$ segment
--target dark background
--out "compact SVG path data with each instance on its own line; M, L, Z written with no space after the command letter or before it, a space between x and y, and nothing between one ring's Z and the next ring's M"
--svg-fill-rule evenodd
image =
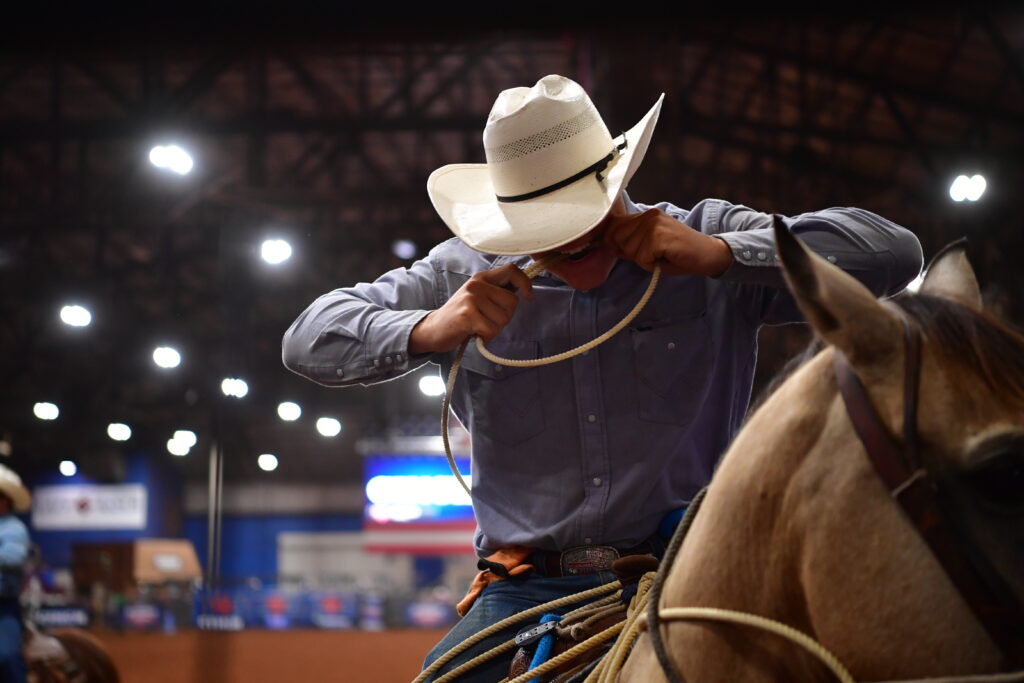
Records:
M152 4L124 12L42 5L29 21L10 21L0 49L0 432L11 448L10 464L22 472L51 470L66 457L99 481L120 481L130 450L161 454L191 482L206 477L205 449L215 437L225 446L227 482L267 477L255 467L258 453L274 452L282 462L273 476L282 481L357 481L356 439L391 434L436 434L440 403L419 394L413 377L362 390L327 390L290 374L280 363L280 336L297 314L320 293L408 264L390 251L394 239L412 239L421 253L449 236L424 192L427 174L444 163L484 161L480 135L497 92L558 72L584 84L612 131L633 125L663 91L667 98L646 161L629 188L637 202L668 200L686 208L708 196L788 215L839 204L868 208L915 231L928 257L949 241L965 235L988 305L1019 326L1024 320L1021 223L1024 158L1024 11L1005 6L881 9L831 16L790 11L733 16L705 9L676 17L635 16L635 9L595 20L593 7L553 17L534 6L490 6L462 12L296 4L269 10L257 4L209 10ZM758 385L809 339L805 328L763 330ZM190 149L197 165L187 177L171 176L148 163L149 148L172 140ZM948 186L962 172L985 174L989 191L975 204L950 202ZM293 258L270 268L257 256L261 240L276 235L292 240ZM184 459L167 455L164 442L181 427L196 430L201 443ZM69 329L57 317L61 305L73 300L91 308L93 324ZM179 369L161 372L150 359L154 345L174 343L185 357ZM312 424L320 414L341 418L345 430L336 440L319 437ZM241 402L221 395L224 376L244 376L251 391ZM301 421L284 424L275 415L280 400L296 400L305 410ZM44 423L32 416L32 404L42 399L60 405L60 420ZM111 420L131 424L133 440L116 445L104 433Z

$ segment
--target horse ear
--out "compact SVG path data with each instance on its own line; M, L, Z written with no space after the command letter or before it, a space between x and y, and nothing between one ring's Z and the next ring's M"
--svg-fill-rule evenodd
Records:
M808 250L784 223L777 214L773 219L777 249L788 285L799 307L817 334L827 342L842 350L855 366L870 364L887 358L902 346L901 324L896 314L885 306L863 285L850 275Z
M932 260L926 269L923 282L918 292L947 298L979 312L983 309L983 304L979 286L975 275L966 255L967 239L961 238L944 247Z

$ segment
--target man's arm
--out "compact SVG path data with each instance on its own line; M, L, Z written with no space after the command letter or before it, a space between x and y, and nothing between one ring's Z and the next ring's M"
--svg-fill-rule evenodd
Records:
M646 250L669 264L665 272L700 273L734 283L745 307L758 322L773 324L803 320L787 290L775 251L771 215L720 200L704 200L687 212L667 203L659 204L632 216L633 222L649 224L646 231L652 236L663 235L659 247ZM878 296L896 293L920 273L923 260L920 244L913 233L871 212L856 208L832 208L784 218L785 222L812 250L857 278ZM727 244L732 254L724 269L714 272L724 264L710 242ZM688 262L712 264L701 270L688 266ZM679 224L692 227L693 231L679 230ZM671 261L684 266L672 269Z
M446 260L445 251L456 247L458 240L449 240L409 267L390 271L375 281L333 291L317 299L296 320L284 335L282 350L283 363L292 371L326 386L369 384L394 378L416 368L435 354L451 351L469 336L479 336L486 341L496 336L512 318L518 303L516 291L526 298L533 298L530 280L513 263L477 272L451 295L439 272Z
M361 283L353 287L337 289L318 298L296 319L285 333L282 344L282 361L288 369L320 384L328 386L342 386L354 384L370 384L394 378L414 369L428 360L429 355L411 356L408 347L409 336L418 322L439 305L438 282L431 255L409 266L389 271L372 283Z

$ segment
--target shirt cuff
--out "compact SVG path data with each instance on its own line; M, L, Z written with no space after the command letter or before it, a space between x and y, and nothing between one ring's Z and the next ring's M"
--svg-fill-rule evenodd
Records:
M780 264L774 241L774 235L771 230L751 230L753 231L721 233L714 236L728 243L733 255L733 263L717 279L736 282L762 284L776 286L782 285L783 278L779 268Z
M369 352L364 361L366 365L361 375L366 378L376 380L400 376L409 370L415 361L427 358L431 354L422 354L410 357L408 349L409 338L413 329L430 311L426 310L410 310L398 311L386 310L379 313L371 326L366 345ZM345 368L339 368L338 373L342 372ZM345 380L339 373L339 380Z

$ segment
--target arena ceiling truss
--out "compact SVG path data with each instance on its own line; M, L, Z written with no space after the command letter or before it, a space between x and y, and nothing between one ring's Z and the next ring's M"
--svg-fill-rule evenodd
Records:
M712 196L787 215L841 203L871 209L916 231L928 254L964 234L990 303L1019 324L1024 320L1024 276L1013 260L1022 247L1020 223L1024 156L1024 12L977 10L944 17L907 14L861 19L799 18L738 23L718 19L680 27L657 26L635 38L601 25L546 32L480 30L470 39L443 34L400 39L282 35L277 40L126 43L110 41L0 49L0 344L4 350L0 426L17 468L49 467L70 454L93 476L116 481L129 448L162 449L172 430L186 426L200 433L200 449L177 463L193 481L206 476L202 445L215 438L225 446L227 481L255 478L258 452L278 453L283 478L354 480L360 469L353 445L360 437L433 431L439 406L402 380L362 391L329 391L289 374L280 364L280 336L301 309L320 294L406 264L390 247L398 239L414 241L420 253L450 235L433 212L424 188L427 175L443 163L484 161L479 137L494 96L503 88L528 85L549 72L570 75L587 87L611 127L631 125L665 91L666 101L652 147L630 190L637 201L670 200L685 207ZM300 402L306 415L337 415L346 426L338 440L322 439L308 425L280 423L274 408L286 398ZM148 163L149 147L172 140L194 151L194 171L172 178ZM969 206L949 201L949 182L961 171L983 172L990 181L985 200ZM259 242L271 234L288 238L296 251L287 267L271 268L258 259ZM70 331L55 315L62 302L74 299L91 307L94 324ZM160 372L148 356L161 341L177 343L185 360L175 372ZM789 336L773 335L762 342L768 370L795 347ZM251 392L242 402L224 398L219 387L224 376L246 377ZM136 432L128 446L111 443L104 430L109 421L129 422ZM61 419L43 424L31 412L39 399L61 405Z

